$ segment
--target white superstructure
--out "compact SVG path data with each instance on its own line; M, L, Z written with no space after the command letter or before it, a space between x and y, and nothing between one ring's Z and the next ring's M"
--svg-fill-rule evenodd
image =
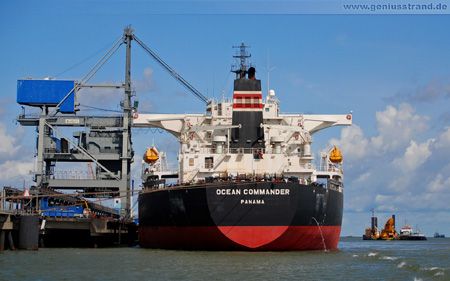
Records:
M327 153L322 153L319 168L313 162L315 156L311 152L311 145L313 141L313 134L323 129L334 126L351 125L352 121L352 114L342 115L323 115L283 114L279 113L278 101L272 93L262 104L263 120L260 126L264 133L263 147L257 148L231 148L231 129L240 129L240 125L232 125L233 100L224 98L220 101L210 100L205 114L134 114L133 127L154 127L164 129L177 137L181 145L181 149L178 156L179 165L178 176L180 183L196 183L210 179L231 178L262 179L272 177L288 179L295 176L300 183L307 184L316 182L318 178L327 178L336 183L336 187L340 189L343 176L342 169L342 163L332 163L329 158L331 151Z

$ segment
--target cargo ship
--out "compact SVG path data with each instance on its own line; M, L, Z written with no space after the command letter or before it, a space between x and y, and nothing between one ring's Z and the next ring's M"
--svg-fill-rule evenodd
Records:
M286 251L336 249L340 238L343 209L343 164L341 152L336 146L322 152L317 160L311 150L313 135L323 129L335 126L347 126L352 124L352 113L338 115L282 114L279 108L280 103L273 90L268 91L267 97L263 98L260 80L256 79L256 72L244 43L236 47L232 71L236 76L232 98L211 99L207 101L205 114L135 114L133 123L136 128L142 125L160 128L169 132L179 140L178 168L172 171L163 167L161 153L154 147L148 149L144 156L142 178L143 188L139 196L139 242L141 247L148 248L200 250ZM292 101L301 106L305 104L299 98Z

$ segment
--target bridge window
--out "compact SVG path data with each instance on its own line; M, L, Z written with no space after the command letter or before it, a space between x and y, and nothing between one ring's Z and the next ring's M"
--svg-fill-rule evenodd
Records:
M207 169L211 169L213 168L213 164L214 158L212 157L205 157L205 168Z

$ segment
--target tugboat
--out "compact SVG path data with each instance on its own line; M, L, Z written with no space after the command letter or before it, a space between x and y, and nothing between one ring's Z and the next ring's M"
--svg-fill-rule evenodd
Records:
M158 161L154 157L157 149L153 149L153 157L145 156L149 165L144 167L142 176L143 188L139 196L139 241L141 247L150 248L201 250L278 251L332 249L337 247L341 231L343 208L343 162L340 150L335 147L321 153L318 165L314 163L315 156L311 151L312 135L321 130L335 126L347 126L352 124L352 114L332 115L284 114L280 112L279 101L272 89L264 100L260 80L256 79L256 70L250 62L246 47L243 43L238 46L232 71L236 74L233 97L208 100L205 114L135 114L133 126L151 126L167 130L179 140L181 147L178 156L178 171L167 171L156 168ZM177 178L175 185L168 184L169 178Z
M413 232L412 228L409 226L405 226L407 225L403 226L400 232L399 238L401 239L399 240L427 240L425 234L421 233L418 227L416 232Z

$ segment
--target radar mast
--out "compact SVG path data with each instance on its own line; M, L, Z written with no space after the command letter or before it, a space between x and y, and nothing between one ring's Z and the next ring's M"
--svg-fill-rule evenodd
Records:
M251 56L246 50L246 48L250 48L250 46L246 46L243 41L240 46L233 46L233 48L237 49L236 51L236 55L233 56L234 60L235 60L232 66L231 72L237 73L236 74L236 79L243 79L247 75L249 68L253 66L249 60Z

